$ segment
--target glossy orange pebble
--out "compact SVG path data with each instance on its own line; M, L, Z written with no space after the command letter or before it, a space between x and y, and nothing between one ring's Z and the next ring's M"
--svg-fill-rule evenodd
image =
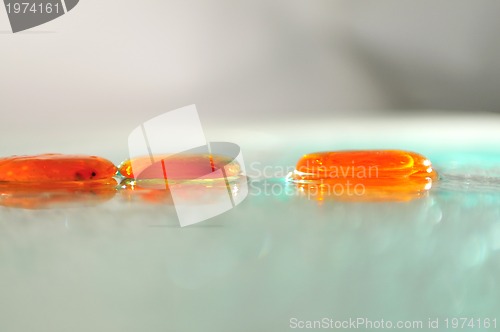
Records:
M227 177L239 176L241 170L240 165L230 158L223 156L198 154L200 155L185 155L181 154L172 156L154 156L155 162L151 163L151 157L140 157L124 161L118 168L120 174L128 179L139 179L143 180L152 179L189 180L196 179L202 177L209 179L220 177L217 173L212 173L216 170L223 168Z
M72 181L84 181L110 179L114 176L117 170L116 166L108 160L94 156L74 155L52 154L44 154L32 156L16 156L0 159L0 182L25 182L34 183Z
M356 200L408 200L420 196L431 188L432 184L438 177L429 160L420 154L399 150L375 150L373 151L347 151L314 153L303 156L299 161L291 177L301 190L308 195L320 200L326 197L334 197L339 199Z

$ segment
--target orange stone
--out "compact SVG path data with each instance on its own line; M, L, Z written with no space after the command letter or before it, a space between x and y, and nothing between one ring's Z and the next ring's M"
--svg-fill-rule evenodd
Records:
M213 172L219 169L224 169L227 178L240 175L241 171L240 165L235 161L228 157L216 155L197 154L199 155L180 154L178 155L160 155L152 157L156 162L151 162L151 157L140 157L124 161L120 164L118 169L120 174L128 179L146 180L151 179L186 180L194 180L201 177L209 179L220 178L220 174Z
M342 200L408 200L421 196L432 187L432 182L438 179L437 172L433 169L430 161L425 157L417 153L398 150L370 150L366 151L350 151L324 152L308 154L302 157L297 164L291 178L306 195L322 201L325 197L333 197Z
M16 156L0 159L0 182L27 182L31 183L73 181L84 181L110 179L115 175L117 168L109 160L94 156L74 155L52 154L43 154L32 156Z

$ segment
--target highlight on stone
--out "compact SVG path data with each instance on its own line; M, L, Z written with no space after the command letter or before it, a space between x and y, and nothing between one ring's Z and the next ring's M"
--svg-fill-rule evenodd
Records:
M432 187L432 183L438 179L437 173L433 168L429 159L417 153L400 150L370 150L354 151L338 151L313 153L305 155L298 161L295 171L290 175L290 179L305 193L310 197L320 200L328 197L351 200L407 200L422 196Z

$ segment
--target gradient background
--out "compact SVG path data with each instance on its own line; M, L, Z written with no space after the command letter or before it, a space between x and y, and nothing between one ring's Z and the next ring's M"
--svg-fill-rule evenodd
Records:
M256 125L302 120L331 119L354 115L397 116L405 112L432 118L437 110L471 112L500 110L500 47L498 42L500 3L496 1L432 0L415 1L395 0L363 1L344 0L310 1L151 1L110 1L82 0L74 10L58 19L25 32L12 35L5 10L0 10L0 135L2 155L53 152L101 154L118 162L127 155L126 140L129 132L140 123L166 111L196 103L205 127L220 126Z

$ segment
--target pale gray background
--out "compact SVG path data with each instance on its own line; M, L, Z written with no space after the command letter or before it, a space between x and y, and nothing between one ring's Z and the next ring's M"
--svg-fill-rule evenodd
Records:
M126 139L130 131L143 121L169 110L196 102L206 128L216 124L223 126L305 118L311 120L366 113L375 115L384 110L416 112L420 110L499 111L500 49L498 41L500 3L496 1L433 0L413 1L391 0L365 1L348 0L304 1L180 1L84 0L72 11L58 19L23 33L12 35L5 10L0 9L0 138L2 155L49 152L96 153L118 159L126 157Z

